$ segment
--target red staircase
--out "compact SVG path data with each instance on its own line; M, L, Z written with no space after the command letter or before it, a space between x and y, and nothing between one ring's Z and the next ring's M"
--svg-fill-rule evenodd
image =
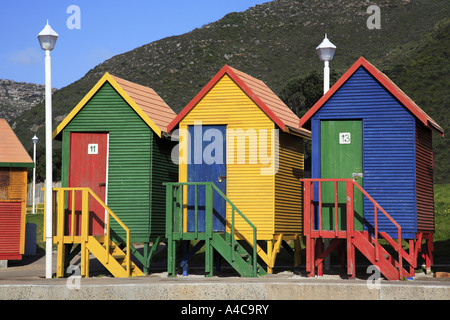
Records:
M368 232L360 231L355 231L352 239L352 243L373 265L377 266L381 273L389 280L398 280L402 278L409 278L411 275L401 266L399 262L392 257L379 243L374 241Z
M409 239L409 253L402 248L402 234L401 227L361 186L352 179L299 179L303 182L304 194L304 234L306 238L306 269L310 276L315 276L316 267L319 276L323 276L323 261L334 249L338 251L343 267L347 261L347 273L350 278L355 278L355 248L363 254L371 264L375 265L383 276L389 280L399 280L414 276L414 270L417 266L417 259L420 253L426 259L428 271L432 262L432 234L417 233L416 239ZM374 204L374 219L373 232L355 230L354 225L354 191L361 193ZM322 225L322 187L323 183L334 183L334 225L333 230L323 230ZM338 229L338 183L345 184L346 192L346 226ZM384 231L378 229L378 218L379 212L386 216L397 229L397 240L395 240ZM330 243L324 251L323 247L323 239L329 239ZM380 244L379 239L384 239L388 246L388 250ZM422 239L427 241L426 249L422 254ZM318 199L314 199L314 186L318 188L316 193ZM409 267L409 272L403 267L404 261ZM330 207L330 203L325 205Z

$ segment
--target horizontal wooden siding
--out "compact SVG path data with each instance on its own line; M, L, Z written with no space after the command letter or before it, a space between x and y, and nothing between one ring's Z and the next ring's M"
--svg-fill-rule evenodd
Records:
M178 181L178 165L173 162L171 158L171 153L176 144L177 143L173 142L166 138L160 138L155 134L153 134L152 145L151 178L150 207L151 211L150 218L150 237L165 236L166 195L166 189L163 183L168 182L174 182Z
M272 239L274 230L274 174L261 174L261 169L268 170L271 164L263 164L260 160L258 152L256 163L250 163L250 148L255 151L261 148L260 142L265 142L266 155L272 158L273 141L271 133L275 126L270 119L237 85L229 76L225 75L187 115L180 123L180 128L187 130L187 127L197 121L202 121L202 125L227 125L227 180L226 190L229 198L258 229L258 239ZM236 222L240 232L251 234L251 229L237 217ZM187 181L187 165L180 165L180 181ZM229 221L231 214L231 208L227 205L227 218ZM267 139L263 136L259 130L267 132ZM249 142L254 140L258 141L249 148ZM243 142L246 135L245 144L238 142Z
M434 209L433 178L433 164L432 141L432 131L416 120L416 177L417 199L417 232L435 232Z
M109 132L108 190L107 199L108 205L130 229L132 242L144 242L149 240L150 190L150 163L152 132L148 126L109 84L105 83L69 124L65 127L64 132ZM67 171L63 174L63 186L67 186ZM111 224L114 229L121 233L121 228L113 222ZM63 145L68 143L68 136L63 134ZM67 170L67 164L62 167ZM67 154L63 159L68 159Z
M22 227L22 222L23 216L22 212L23 202L21 201L14 202L0 201L0 260L18 259L23 252L23 245L21 245L21 239L24 238Z
M413 116L361 66L348 80L325 104L312 119L313 157L312 171L313 177L320 177L320 120L343 119L363 119L363 158L364 188L402 227L404 238L414 238L416 230L415 151L415 121ZM366 221L366 227L374 224L374 213L373 204L365 198L364 203L364 217ZM393 237L397 237L397 230L390 221L379 215L379 230L386 231Z
M275 177L275 233L302 233L302 227L303 197L302 186L298 179L303 178L304 166L304 144L303 139L297 136L280 132L279 141L279 162L278 171Z

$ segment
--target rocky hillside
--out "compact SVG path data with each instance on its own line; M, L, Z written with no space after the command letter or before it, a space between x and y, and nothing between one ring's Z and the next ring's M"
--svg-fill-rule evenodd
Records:
M9 121L19 116L24 112L28 110L42 102L45 94L45 86L31 83L19 82L11 81L13 80L0 79L0 118L3 118ZM31 131L36 130L36 128L30 128ZM56 92L55 88L52 92Z

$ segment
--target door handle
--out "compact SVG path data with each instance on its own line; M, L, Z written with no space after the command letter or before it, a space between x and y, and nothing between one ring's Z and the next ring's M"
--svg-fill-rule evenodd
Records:
M363 173L352 173L352 175L353 179L357 180L358 176L359 177L363 178Z
M102 183L99 183L98 186L101 187L106 187L106 182Z
M224 176L220 176L218 179L218 182L222 182L222 180L224 180L228 177Z

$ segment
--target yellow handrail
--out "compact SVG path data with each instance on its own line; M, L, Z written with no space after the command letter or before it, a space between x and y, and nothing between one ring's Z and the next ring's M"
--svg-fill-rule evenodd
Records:
M82 212L81 235L83 243L87 243L89 235L89 194L106 210L106 233L105 238L106 256L105 259L108 264L109 259L109 248L111 244L110 229L110 217L112 216L116 221L126 232L126 269L128 277L131 275L130 240L130 230L110 208L88 187L61 187L52 189L57 193L56 199L58 199L57 206L58 206L57 215L57 232L56 239L63 242L64 236L65 225L64 212L64 203L65 199L64 194L66 192L72 192L72 199L71 210L72 214L71 219L71 230L72 241L74 241L75 234L74 229L75 221L74 217L75 209L75 191L82 191ZM44 222L46 213L44 209ZM44 235L45 233L45 223L44 225Z
M110 235L110 216L112 216L116 221L126 232L126 249L127 247L126 256L126 270L129 277L131 273L131 268L130 261L131 263L130 254L130 230L108 206L89 188L87 188L91 196L97 200L99 204L101 204L107 213L107 217L106 240L106 248L109 248L111 242ZM107 262L109 257L109 253L107 250L106 255Z

